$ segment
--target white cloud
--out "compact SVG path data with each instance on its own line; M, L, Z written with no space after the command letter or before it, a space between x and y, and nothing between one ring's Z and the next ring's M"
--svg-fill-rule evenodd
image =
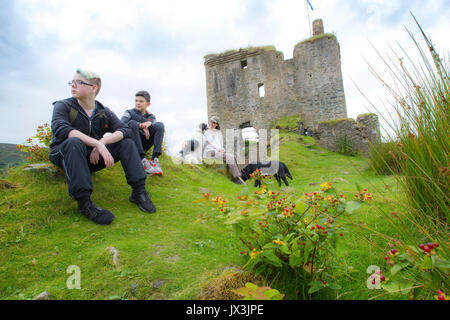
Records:
M273 45L284 53L285 59L291 58L295 44L309 36L309 29L306 1L290 0L277 0L264 2L231 0L227 1L149 1L144 0L122 1L117 0L101 1L97 0L61 1L23 0L15 2L14 18L22 22L27 52L34 62L8 75L11 80L0 84L0 112L9 116L0 118L0 142L22 143L33 134L38 125L51 120L51 102L70 96L65 82L70 79L78 66L97 71L104 80L99 99L120 117L125 109L133 107L134 93L145 88L152 94L151 110L165 123L168 143L172 152L178 149L184 139L188 139L197 123L206 121L206 88L203 55L254 45ZM311 22L317 18L323 18L325 31L336 33L341 48L342 68L348 113L352 118L363 112L368 104L354 86L351 79L375 102L385 95L369 72L363 57L376 67L381 67L368 39L384 54L388 50L387 43L394 45L396 40L409 49L411 43L403 25L418 33L408 10L413 12L429 34L440 52L448 52L450 44L447 32L450 28L449 9L445 0L425 1L365 0L361 1L311 0L315 11L309 12Z

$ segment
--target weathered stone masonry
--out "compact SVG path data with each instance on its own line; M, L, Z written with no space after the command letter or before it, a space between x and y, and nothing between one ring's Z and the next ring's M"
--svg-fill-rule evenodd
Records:
M346 106L341 69L340 48L335 36L331 34L324 34L322 20L317 20L313 22L314 36L295 45L292 59L284 60L283 53L276 51L274 46L249 48L229 51L221 54L212 54L204 56L205 62L208 117L215 115L220 116L222 129L237 128L251 126L257 129L269 129L271 121L284 116L297 115L301 117L304 128L314 132L322 121L347 118ZM264 97L260 93L260 87L264 87Z

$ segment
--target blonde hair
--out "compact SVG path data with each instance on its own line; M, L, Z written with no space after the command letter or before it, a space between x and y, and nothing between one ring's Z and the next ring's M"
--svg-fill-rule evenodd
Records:
M81 75L92 84L97 85L98 88L95 94L95 96L97 96L100 90L101 86L101 79L99 75L97 73L83 69L79 68L75 71Z

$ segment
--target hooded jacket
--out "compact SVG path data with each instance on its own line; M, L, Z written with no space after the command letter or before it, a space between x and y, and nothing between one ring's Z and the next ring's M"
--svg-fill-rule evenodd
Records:
M67 139L70 131L77 130L97 140L101 139L106 132L115 133L113 132L120 131L123 133L124 139L129 137L128 129L109 108L105 107L99 102L95 100L96 108L95 114L90 118L88 116L75 98L69 98L62 100L53 102L54 107L53 112L51 126L53 136L50 144L50 148L54 148L63 142ZM71 109L75 109L71 112L77 116L70 120Z
M145 112L143 116L140 111L135 108L127 110L126 110L124 114L121 119L121 121L125 124L127 124L130 120L134 120L138 122L139 123L143 123L149 121L153 122L152 123L152 124L156 122L156 118L154 114L153 114L146 111Z

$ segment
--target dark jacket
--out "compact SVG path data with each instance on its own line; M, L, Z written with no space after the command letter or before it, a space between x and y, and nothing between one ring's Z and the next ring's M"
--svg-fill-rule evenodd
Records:
M100 102L96 101L97 109L91 120L75 98L69 98L59 101L53 102L54 107L53 112L51 126L53 136L50 144L50 148L54 148L67 139L70 131L75 129L97 140L101 139L106 132L112 133L116 131L122 131L124 138L129 137L128 129L109 108L103 106ZM72 108L77 111L76 116L71 122L70 113Z
M130 109L125 111L124 115L122 116L121 121L126 124L131 120L135 120L139 123L143 123L149 121L151 121L153 125L156 121L156 117L153 114L146 111L144 115L142 115L140 111L135 108L134 109Z

